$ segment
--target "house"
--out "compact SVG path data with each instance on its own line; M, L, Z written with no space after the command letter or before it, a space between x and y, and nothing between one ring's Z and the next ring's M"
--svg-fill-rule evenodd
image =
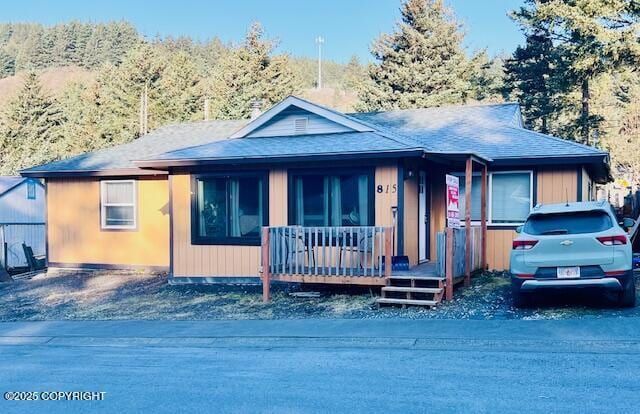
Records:
M199 122L166 126L127 144L24 170L22 176L45 179L47 190L47 233L49 266L62 267L167 269L171 283L199 283L257 281L262 272L274 280L326 283L388 284L391 266L385 266L390 255L407 255L411 269L427 269L422 263L444 263L444 255L462 245L465 273L478 267L506 270L514 232L535 204L594 199L595 184L611 181L608 154L598 149L524 129L517 103L345 114L292 96L251 120ZM437 242L445 232L445 174L459 175L461 206L465 242Z
M45 251L45 191L44 186L40 180L16 176L0 176L0 245L2 249L0 253L0 261L3 267L12 269L21 268L28 266L24 253L22 245L24 243L32 247L35 255L44 255Z

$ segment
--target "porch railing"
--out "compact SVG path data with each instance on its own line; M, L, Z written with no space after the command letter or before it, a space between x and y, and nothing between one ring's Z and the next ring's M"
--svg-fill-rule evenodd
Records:
M385 277L385 267L387 250L385 245L390 237L392 229L377 226L341 227L316 227L283 226L268 228L268 266L270 275L348 276L353 277Z
M448 228L443 232L437 233L437 271L439 276L446 277L447 292L446 293L447 299L451 299L453 286L455 279L470 276L467 274L466 251L466 228ZM482 247L482 228L479 226L473 226L468 230L472 233L470 235L469 274L482 268L482 260L483 256Z

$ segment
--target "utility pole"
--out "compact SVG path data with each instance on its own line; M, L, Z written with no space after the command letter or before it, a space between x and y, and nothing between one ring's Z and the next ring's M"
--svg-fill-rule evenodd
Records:
M318 46L318 73L317 88L318 90L322 89L322 45L325 41L324 37L318 36L315 40L315 42Z

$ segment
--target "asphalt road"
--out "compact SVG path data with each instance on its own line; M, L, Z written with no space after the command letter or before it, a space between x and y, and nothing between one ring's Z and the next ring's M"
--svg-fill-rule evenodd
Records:
M51 398L42 392L84 391L105 392L103 401L7 401L0 395L0 413L148 412L327 413L417 412L464 413L639 413L640 371L640 318L547 321L359 320L331 320L172 322L168 321L13 322L0 324L0 392L34 391Z

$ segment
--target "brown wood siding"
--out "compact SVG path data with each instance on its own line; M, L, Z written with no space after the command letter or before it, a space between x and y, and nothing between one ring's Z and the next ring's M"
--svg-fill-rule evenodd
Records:
M513 240L516 234L515 230L509 229L491 229L487 231L487 264L490 270L505 270L509 268L509 258Z
M173 220L173 277L242 277L259 276L260 256L260 246L197 245L191 245L191 188L190 175L183 174L173 176L172 183L173 211L174 215ZM270 199L279 200L278 195L271 193L272 186L270 186ZM273 174L270 174L270 181L275 178Z
M169 239L168 182L166 178L158 179L143 179L137 181L138 223L137 230L116 231L102 230L100 216L100 180L94 179L47 179L47 208L49 261L62 264L100 264L128 266L169 266Z
M260 261L260 246L191 245L190 175L186 174L173 175L172 183L173 209L173 244L174 248L173 265L173 277L259 277ZM381 185L384 190L380 193L376 192L375 201L375 209L376 225L392 226L391 207L397 205L397 188L392 187L397 184L397 167L393 165L384 165L375 169L375 186ZM273 226L288 224L288 188L288 177L286 169L274 169L269 172L269 224Z
M576 201L577 197L577 171L575 167L561 168L552 168L546 167L538 169L537 176L537 181L538 185L537 192L537 203L542 204L568 202Z
M540 167L537 172L537 186L535 190L538 203L558 203L566 201L577 201L577 171L575 167L560 168L556 167ZM511 243L516 234L512 228L490 228L487 232L487 264L491 270L505 270L509 268L509 258L511 247ZM430 171L432 193L431 198L431 259L436 261L436 233L443 230L446 224L445 213L445 197L444 172L434 169ZM583 177L583 185L585 185L588 175Z

